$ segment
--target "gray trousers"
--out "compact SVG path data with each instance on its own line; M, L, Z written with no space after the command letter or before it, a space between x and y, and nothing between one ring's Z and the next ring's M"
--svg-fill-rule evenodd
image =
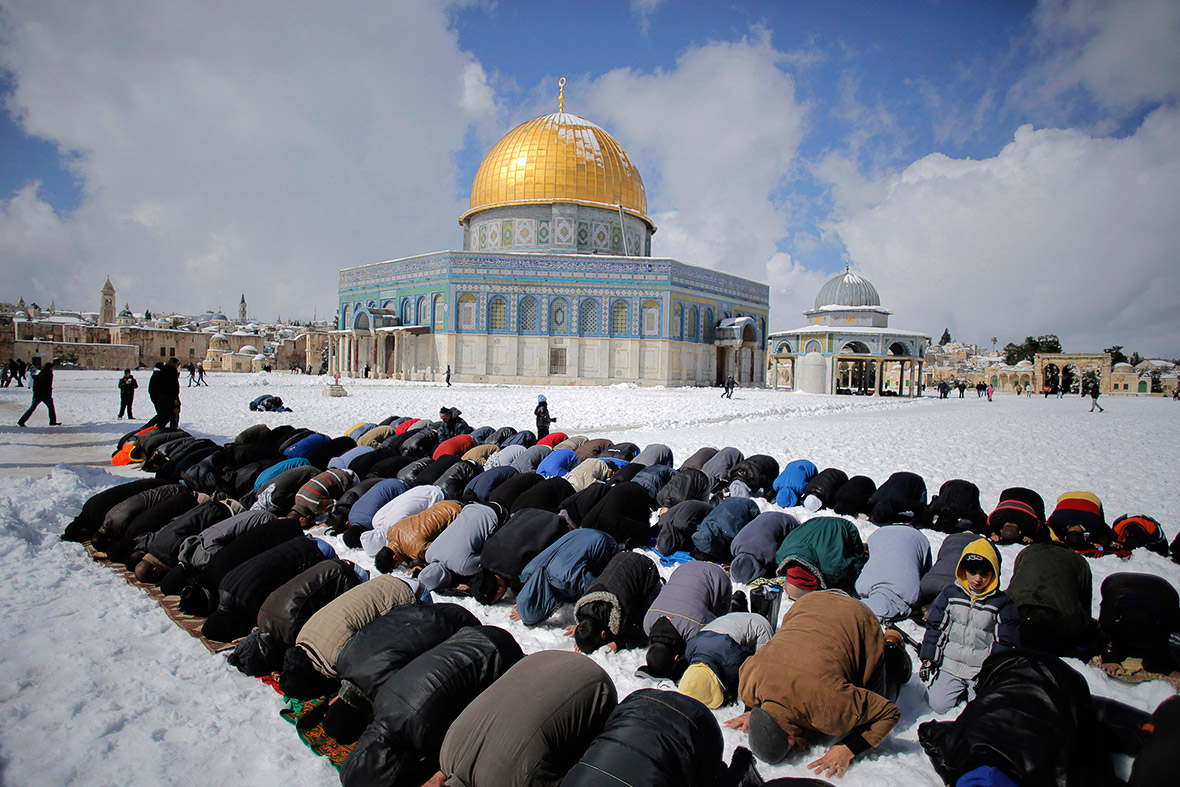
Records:
M941 670L927 689L926 698L929 705L936 713L944 713L964 701L970 701L975 695L975 681L955 676Z

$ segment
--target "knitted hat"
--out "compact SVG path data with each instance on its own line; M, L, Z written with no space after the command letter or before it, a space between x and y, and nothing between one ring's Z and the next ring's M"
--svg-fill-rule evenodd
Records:
M711 709L719 708L724 703L724 695L722 686L719 680L711 669L703 663L695 663L688 667L681 679L678 688L679 692L695 699Z
M786 569L785 578L787 582L803 590L813 591L819 589L820 584L817 576L805 567L797 564L792 564Z
M547 400L545 396L546 395L538 395L538 401L539 403L546 402Z
M770 764L775 764L783 761L788 756L791 746L791 741L788 733L761 707L750 710L748 731L751 751L758 759Z

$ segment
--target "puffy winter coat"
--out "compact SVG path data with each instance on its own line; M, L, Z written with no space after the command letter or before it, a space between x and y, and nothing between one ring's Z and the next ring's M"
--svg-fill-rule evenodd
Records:
M211 556L198 576L198 583L216 596L221 580L231 571L239 565L253 557L294 538L303 536L303 532L298 521L284 518L262 523L248 530L224 546Z
M606 462L597 458L588 458L581 461L566 475L566 479L576 491L581 491L596 483L606 481L611 475L614 469Z
M745 661L739 672L739 697L747 706L761 708L788 734L806 739L814 733L841 738L854 732L868 746L877 747L901 717L897 707L885 698L865 688L884 655L886 637L874 614L858 600L839 592L814 591L794 602L783 618L780 629L766 646ZM850 742L853 752L861 744Z
M553 450L547 446L541 446L535 445L528 448L512 460L511 465L521 473L536 472L541 463Z
M600 530L610 535L625 548L631 548L646 542L649 537L651 512L650 501L647 490L641 485L634 482L627 482L613 487L587 514L582 521L582 527Z
M100 524L92 535L91 540L96 549L104 549L112 543L126 537L126 533L132 522L137 516L163 501L186 491L180 484L162 484L156 481L154 485L144 488L110 507ZM163 527L167 522L159 522L158 527Z
M838 488L830 507L838 514L855 518L863 514L868 514L871 510L870 501L877 488L875 482L867 476L860 475L852 477Z
M501 446L499 450L489 456L484 465L485 469L503 466L513 466L516 459L521 456L528 450L526 447L517 445L510 445L508 446Z
M714 509L710 503L697 500L687 500L671 507L660 516L657 523L658 532L655 548L662 555L670 555L676 552L690 549L692 545L692 538L700 523Z
M967 680L974 679L987 657L993 653L1020 646L1020 624L1018 610L1007 595L999 591L1000 555L988 539L978 538L965 547L956 572L956 581L945 588L929 607L926 619L926 630L920 652L920 659L932 662L951 675ZM979 593L971 590L961 562L969 555L979 555L987 559L993 567L992 582Z
M1049 543L1034 543L1023 548L1014 562L1012 575L1006 591L1019 610L1021 621L1021 640L1025 646L1065 656L1082 656L1087 654L1093 644L1094 623L1091 617L1092 601L1092 573L1086 558L1065 547Z
M682 502L691 500L700 501L708 500L711 488L711 483L707 475L703 471L693 468L681 468L670 478L658 492L655 499L658 508L670 508Z
M494 490L488 495L487 501L496 503L503 506L507 509L511 510L517 498L527 490L536 485L542 483L545 479L537 473L522 473L518 472L496 486Z
M818 473L818 468L808 460L795 460L790 462L772 483L772 487L777 494L775 502L781 507L790 508L801 504L804 490L809 482Z
M921 578L932 566L929 538L921 531L902 524L878 528L868 539L868 558L855 583L855 591L864 602L882 621L890 621L909 616L919 601Z
M814 496L819 502L819 508L828 508L832 507L839 489L849 480L845 472L837 468L826 468L818 473L808 481L800 497L801 502L805 501L807 497Z
M563 432L552 432L547 435L539 439L537 443L539 445L544 445L555 448L559 444L563 442L567 439L568 435Z
M486 466L487 461L491 456L499 451L499 447L493 444L479 444L462 455L463 460L474 461Z
M701 664L707 667L721 685L724 702L729 700L737 694L739 671L743 662L754 653L754 649L744 646L727 634L703 629L686 643L684 659L688 665Z
M567 437L558 443L553 444L554 450L567 448L576 451L590 439L583 435L573 435ZM559 432L554 434L564 434Z
M671 466L658 464L645 467L635 474L632 481L644 487L648 494L650 508L654 510L657 506L657 497L660 491L668 482L675 473Z
M754 455L745 458L730 469L727 479L727 483L740 480L751 490L751 494L765 497L770 500L773 482L780 474L780 467L778 461L767 455Z
M300 630L296 644L307 656L318 671L329 678L336 678L336 663L341 650L353 635L375 619L385 614L395 607L417 603L415 593L404 580L388 575L381 575L361 584L339 596L315 613Z
M524 509L515 513L486 540L480 558L481 568L504 579L513 587L520 587L520 576L526 565L535 557L569 531L568 525L555 514L537 509Z
M486 502L489 496L494 489L509 478L517 474L515 468L509 466L486 469L472 478L462 492L460 499L465 503L476 502Z
M254 481L253 488L258 489L262 488L276 479L282 474L295 468L311 466L306 458L295 458L280 461L272 464L256 476Z
M396 479L377 479L375 484L359 498L351 507L348 517L349 524L361 527L371 527L374 515L388 503L409 489L408 485L404 482Z
M369 445L357 445L357 446L331 459L328 464L329 469L338 468L344 468L349 469L352 462L362 456L375 450L373 446Z
M197 569L205 567L212 558L216 554L227 545L255 527L276 520L274 515L267 511L246 510L228 517L194 535L189 536L181 542L177 551L177 558L179 562Z
M444 499L446 494L439 488L434 486L419 486L408 490L397 496L377 511L372 520L372 529L361 534L361 545L367 554L374 555L388 543L387 535L390 528L405 518L422 512Z
M391 551L399 562L407 562L419 565L424 561L425 553L430 544L458 515L462 508L460 503L450 500L441 500L422 512L402 519L391 526L387 532L385 547Z
M260 607L257 618L257 626L261 631L270 635L287 647L293 646L302 627L315 613L339 596L357 586L361 580L354 565L348 561L337 558L323 560L311 566L270 593Z
M437 459L445 455L453 455L461 457L468 451L476 446L476 441L472 436L465 434L461 434L450 438L440 443L435 449L431 457Z
M749 498L727 498L719 503L701 522L692 537L692 542L697 550L722 563L728 563L731 556L730 544L743 528L759 515L760 511L756 503Z
M641 452L631 459L632 462L646 466L662 465L673 466L674 462L673 452L668 446L661 444L651 444L644 448Z
M918 726L918 739L939 776L948 783L954 784L962 775L982 765L993 765L1023 787L1095 787L1114 783L1108 743L1101 730L1085 678L1052 655L1023 650L1013 650L995 654L986 661L976 683L976 695L952 722L929 721Z
M917 524L945 533L967 530L981 534L986 526L987 517L980 505L980 491L974 483L960 479L954 479L943 483L938 493L930 502Z
M382 479L370 478L359 481L351 486L340 497L332 508L327 517L324 524L329 529L329 533L345 529L348 525L352 508L361 497L382 481Z
M374 702L374 719L350 753L341 770L341 783L347 787L365 787L376 784L400 784L404 773L418 771L419 759L428 771L437 768L439 750L447 730L460 712L492 685L524 656L511 634L502 629L488 626L475 626L462 629L447 640L417 657L383 685Z
M360 438L369 431L377 427L377 424L370 422L362 422L355 425L346 435L359 443Z
M796 564L805 568L818 578L820 589L837 588L854 592L854 584L868 558L857 528L848 520L838 517L814 517L792 530L786 537L775 554L777 576L784 576L788 566Z
M440 441L439 435L434 429L428 428L413 431L413 434L401 443L400 450L403 455L417 458L430 457Z
M575 527L580 527L590 510L607 495L612 488L602 483L594 483L584 489L576 492L568 497L559 504L558 513Z
M383 460L396 456L401 456L397 452L382 448L376 448L374 450L362 453L349 460L347 467L357 474L359 478L363 479L369 476L374 465Z
M548 650L527 655L466 706L447 731L439 755L440 769L452 783L476 787L556 787L603 728L617 701L617 692L608 674L589 657L572 652Z
M436 460L431 460L422 469L413 480L413 486L430 485L439 485L438 481L445 473L462 461L455 455L445 455Z
M732 554L730 572L734 581L745 584L764 576L775 568L775 552L788 534L801 524L795 517L782 512L768 511L757 515L734 536L729 548Z
M332 459L356 447L356 441L349 437L343 436L330 439L319 446L307 457L311 464L322 470L326 470Z
M939 548L937 557L932 566L921 579L918 606L926 606L935 599L942 590L955 581L959 562L964 548L979 538L979 534L968 532L950 534L944 538Z
M579 463L575 452L571 449L561 449L551 451L541 462L536 469L539 474L547 478L556 477L563 477Z
M686 460L681 465L679 469L694 469L703 470L704 465L712 458L716 455L718 449L711 447L702 447L695 452Z
M490 506L478 503L473 503L465 506L447 528L440 533L428 547L425 554L426 567L419 573L418 580L429 590L445 587L453 587L461 578L475 575L480 569L481 554L485 542L500 525L500 514Z
M291 511L294 505L296 496L305 483L320 473L319 468L309 464L287 470L277 476L270 482L259 489L254 508L266 509L280 516L284 516Z
M629 463L640 453L639 447L633 443L625 442L623 443L613 443L601 453L601 457L618 460Z
M925 483L921 476L910 472L900 471L892 474L870 497L869 504L871 510L870 519L877 524L890 524L898 522L910 522L922 516L927 502L927 492Z
M198 505L198 499L206 499L188 490L178 492L159 501L135 515L126 526L122 534L122 539L138 539L156 532ZM108 556L114 560L119 560L121 556L116 553L128 545L116 543L109 546ZM102 542L97 536L94 541Z
M288 458L296 458L301 457L310 460L312 455L322 447L330 442L330 438L325 435L317 433L313 433L305 437L284 450L282 454Z
M1129 656L1166 661L1175 661L1167 657L1169 637L1180 630L1180 599L1175 588L1168 580L1152 574L1117 572L1107 576L1101 583L1099 623L1108 643L1102 661L1119 662Z
M644 617L643 626L645 633L650 634L653 626L660 618L667 618L682 638L686 641L699 632L700 628L714 619L729 612L732 598L732 583L725 570L716 564L695 561L679 565L673 572Z
M625 551L614 555L574 606L574 618L581 621L589 603L604 602L609 608L607 619L601 622L621 649L637 645L645 639L642 622L653 600L660 581L658 568L652 560L637 552Z
M393 427L386 425L380 425L372 428L365 432L359 437L354 438L358 447L365 447L376 448L393 434Z
M516 433L516 429L510 426L506 426L498 429L485 439L483 443L491 444L503 447L503 442Z
M716 718L704 705L678 692L653 689L642 689L631 694L615 708L602 731L562 782L563 787L616 787L620 785L644 785L648 787L711 787L722 782L725 769L722 759L723 745L721 730Z
M527 449L535 445L537 440L535 433L530 430L522 430L510 436L500 443L501 450L507 447L516 446L521 446Z
M324 555L315 539L300 535L243 562L228 572L220 581L218 607L201 628L203 636L213 640L228 641L248 633L256 622L261 605L273 591L308 568L324 560Z
M83 505L81 509L63 532L62 539L67 541L82 542L88 539L101 525L110 510L122 502L141 492L164 484L159 479L150 478L137 480L115 485L92 495Z
M445 641L462 628L480 625L478 618L460 605L447 603L434 604L408 604L394 607L368 623L354 634L342 648L336 662L336 670L342 684L340 692L342 698L353 706L367 711L385 682L418 656Z
M412 487L418 485L418 477L429 467L434 464L434 460L429 457L422 457L410 461L402 466L397 472L395 477Z
M714 485L722 484L728 478L730 470L740 462L744 460L744 455L739 449L732 447L725 447L715 452L701 467Z
M577 455L580 461L584 461L591 458L598 458L612 445L611 441L600 438L585 441L582 445L575 449Z
M465 460L459 460L446 469L433 483L443 490L448 499L459 500L464 490L471 481L483 472L482 467L476 462Z
M518 496L512 504L512 512L526 508L537 508L557 513L562 502L574 494L572 486L562 477L552 477L533 485Z
M521 572L522 587L517 594L516 608L524 625L536 625L546 620L561 603L574 602L582 596L618 550L616 541L604 532L587 529L578 529L565 534L531 560Z
M185 512L148 537L145 542L145 552L169 569L176 565L178 553L184 540L199 533L241 511L240 505L235 501L227 500L223 501L209 500Z

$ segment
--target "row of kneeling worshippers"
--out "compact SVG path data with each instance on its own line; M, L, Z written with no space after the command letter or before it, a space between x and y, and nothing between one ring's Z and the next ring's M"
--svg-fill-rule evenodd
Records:
M1168 665L1167 633L1175 630L1176 596L1168 584L1148 575L1114 575L1103 584L1103 620L1110 586L1112 612L1104 629L1089 620L1091 577L1085 558L1055 542L1032 543L1019 554L1007 596L998 592L999 555L991 540L964 531L946 539L932 568L927 536L910 526L881 527L870 536L868 560L855 525L841 517L816 516L802 523L784 511L761 511L739 488L768 491L753 473L719 473L702 499L676 500L664 494L676 476L692 478L686 463L653 492L635 479L650 465L606 457L607 475L576 491L566 478L515 469L484 498L465 500L469 485L437 483L462 460L419 456L419 476L445 463L433 483L405 478L359 480L352 467L301 465L287 468L242 496L252 509L236 511L232 498L201 500L189 485L193 474L168 468L185 454L169 441L146 453L160 478L124 484L93 496L65 536L123 555L142 581L161 581L164 592L180 592L187 611L210 615L206 635L225 642L258 628L239 646L235 660L249 672L279 670L289 696L333 693L356 698L337 662L356 633L398 607L414 605L430 591L468 593L489 604L511 588L521 622L536 626L562 602L575 603L575 641L580 651L649 644L647 673L679 679L682 692L714 708L739 696L748 707L770 709L745 719L756 755L772 762L783 745L763 734L778 728L801 741L789 718L772 714L783 703L807 709L817 698L775 697L772 688L789 677L778 675L759 685L752 655L771 640L771 620L734 611L732 584L725 570L711 562L686 560L664 584L647 554L623 550L650 542L652 510L696 502L708 508L694 529L657 527L655 536L687 537L695 557L729 564L735 580L748 582L761 576L781 577L792 597L821 590L816 599L860 597L854 617L863 637L929 603L932 614L921 654L931 702L957 704L977 690L983 660L1020 642L1064 655L1081 655L1106 638L1109 652L1139 653ZM364 583L365 574L302 532L320 520L362 544L376 523L352 515L368 492L391 479L406 486L373 510L373 516L418 489L427 493L408 510L387 512L384 537L366 545L386 570L402 564L422 569L415 582L385 576ZM871 735L866 720L851 713L846 736L811 718L794 727L847 738L853 754L879 743L887 720L876 719ZM876 661L841 671L848 685L864 688L891 703L884 644ZM991 628L981 633L986 646L963 650L954 626L965 606L985 608ZM249 456L260 439L284 445L283 431L253 427L221 451ZM510 479L532 475L533 481L500 500L490 499ZM993 580L974 590L970 581L989 573L968 569L981 558L991 564ZM241 465L223 458L216 463L223 478L236 478ZM893 687L908 680L907 659L896 659ZM534 505L517 505L518 497L549 483ZM662 457L671 470L671 452L661 445L643 451ZM763 613L771 609L757 588L750 599ZM368 480L377 482L351 502L344 498ZM303 481L276 482L292 470L304 469ZM834 631L826 623L819 637L830 646ZM347 603L314 625L313 620L347 598ZM167 500L147 521L132 522ZM807 605L793 605L789 615L801 615ZM747 461L731 454L731 469Z

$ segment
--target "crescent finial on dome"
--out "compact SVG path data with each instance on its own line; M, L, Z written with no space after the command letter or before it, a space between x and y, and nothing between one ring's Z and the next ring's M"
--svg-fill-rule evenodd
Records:
M564 85L566 81L564 76L559 79L559 112L564 112Z

